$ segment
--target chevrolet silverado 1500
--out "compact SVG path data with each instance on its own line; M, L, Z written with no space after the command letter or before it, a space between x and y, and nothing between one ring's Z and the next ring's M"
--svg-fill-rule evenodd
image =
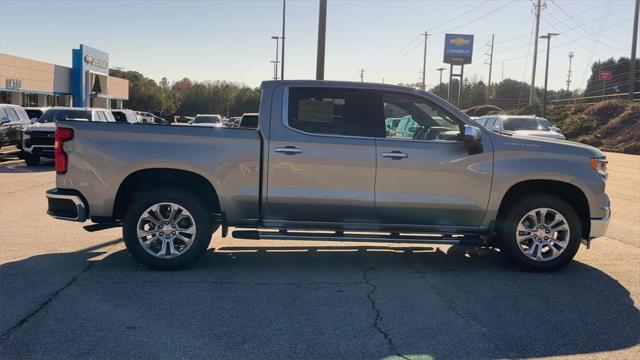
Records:
M58 121L56 133L56 188L48 191L49 214L60 219L95 222L88 229L122 226L125 245L136 260L153 269L177 269L191 264L206 251L214 231L220 228L224 236L232 226L234 237L248 239L463 244L499 247L508 257L529 270L555 270L571 261L580 245L605 234L611 209L605 191L606 159L597 148L567 141L517 137L478 128L468 116L437 96L416 89L380 84L316 81L268 81L263 83L257 129L148 125L70 121ZM407 131L392 130L393 119L401 119Z

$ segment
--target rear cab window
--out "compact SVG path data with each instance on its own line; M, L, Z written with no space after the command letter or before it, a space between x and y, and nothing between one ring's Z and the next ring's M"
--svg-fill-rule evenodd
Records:
M303 88L291 87L289 91L288 114L287 123L289 127L310 134L352 136L371 137L375 136L375 124L376 120L372 105L375 99L375 94L371 91L359 89L329 88Z

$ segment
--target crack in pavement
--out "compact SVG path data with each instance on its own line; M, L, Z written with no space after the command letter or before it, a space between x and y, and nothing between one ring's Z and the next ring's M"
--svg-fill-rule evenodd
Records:
M411 261L410 265L418 275L425 279L429 286L433 289L435 294L442 298L444 302L459 318L468 323L483 335L492 346L497 349L502 350L500 343L496 342L490 331L485 327L475 318L466 314L465 313L457 300L449 296L441 290L427 274L418 266Z
M382 328L381 323L383 319L381 312L377 306L375 300L373 299L373 295L377 290L377 286L368 278L368 273L376 268L370 268L370 269L362 271L364 283L368 285L371 289L366 296L370 303L371 307L375 314L373 326L386 340L389 348L394 355L404 359L409 360L410 359L404 356L398 351L397 347L394 342L390 335Z
M93 262L89 261L82 271L77 274L73 277L64 285L60 288L54 292L43 302L39 306L16 323L0 335L0 341L7 339L7 338L41 311L50 303L57 298L58 295L69 287L75 282L79 279L93 266Z
M0 342L5 340L31 319L39 313L49 304L58 297L61 293L72 285L85 275L94 265L96 262L92 261L88 261L84 268L61 287L55 291L43 302L35 309L18 321L17 323L10 327L0 335ZM110 242L111 246L105 251L107 252L116 246L121 241L119 240ZM96 247L88 247L90 248L79 250L82 251L88 251Z

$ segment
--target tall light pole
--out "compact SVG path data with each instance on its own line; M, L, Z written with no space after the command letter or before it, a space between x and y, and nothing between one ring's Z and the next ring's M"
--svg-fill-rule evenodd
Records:
M286 0L283 0L282 17L282 32L281 36L282 42L282 47L281 52L282 50L281 63L281 72L280 77L283 81L284 79L284 72L285 66L284 68L285 52L285 16L286 4Z
M317 55L316 80L324 80L324 73L325 51L326 25L327 0L319 0L319 15L318 32Z
M426 72L426 63L427 45L427 41L429 36L432 36L426 30L423 35L424 37L424 50L423 59L422 80L422 90L426 90L426 84L425 80Z
M533 57L532 70L532 74L530 92L529 101L529 105L533 104L534 95L535 91L535 80L537 60L538 44L539 29L541 6L542 8L541 0L536 0L535 11L536 20L535 25L535 36Z
M364 81L364 74L365 70L364 69L360 69L359 71L361 83L362 82Z
M272 60L270 61L273 65L274 63L274 73L273 80L277 80L277 69L279 62L279 61Z
M640 9L640 0L636 0L635 6L635 10L632 41L632 49L630 61L629 86L629 100L632 101L634 100L635 84L635 71L636 53L638 38L638 25Z
M551 37L559 35L559 33L547 33L547 35L540 36L541 39L546 39L547 41L546 63L545 70L544 90L543 94L542 113L542 117L546 116L547 89L548 77L549 61L550 43Z
M279 54L279 41L280 37L278 36L271 36L271 40L272 39L276 40L276 44L275 63L276 65L274 69L274 80L278 80L278 76L277 65L279 62L278 58Z
M442 75L443 71L446 71L446 68L442 67L435 70L439 71L439 85L442 85Z

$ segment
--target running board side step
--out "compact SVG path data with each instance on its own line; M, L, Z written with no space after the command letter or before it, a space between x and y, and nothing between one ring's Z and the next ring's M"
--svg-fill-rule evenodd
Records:
M232 232L232 236L237 239L260 240L286 240L309 241L327 241L350 242L369 242L392 243L432 244L455 245L481 245L486 244L486 238L476 234L465 234L455 235L449 234L439 235L415 234L405 235L398 233L346 233L341 231L331 232L315 232L293 231L284 230L276 231L242 230L237 230Z

